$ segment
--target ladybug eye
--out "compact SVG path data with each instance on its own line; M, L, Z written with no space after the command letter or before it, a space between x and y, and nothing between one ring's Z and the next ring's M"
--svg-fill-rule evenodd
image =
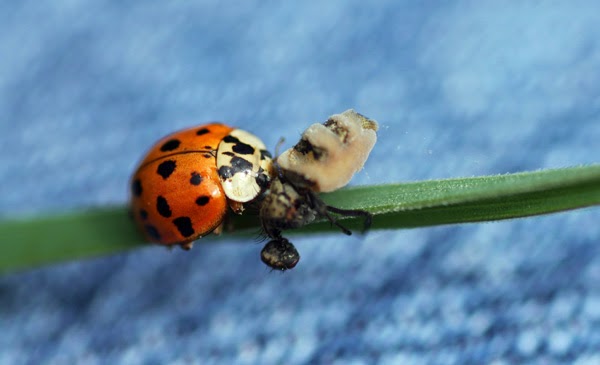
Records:
M294 268L300 259L300 256L293 244L281 236L280 238L269 241L264 247L261 253L261 260L268 266L275 270L279 270L283 271Z

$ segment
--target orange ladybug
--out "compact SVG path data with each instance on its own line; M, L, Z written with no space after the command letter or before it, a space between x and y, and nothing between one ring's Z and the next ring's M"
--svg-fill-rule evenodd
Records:
M268 186L273 175L271 156L262 141L248 132L218 123L212 123L179 131L161 139L150 149L137 168L131 180L131 212L138 228L148 241L170 246L179 245L185 249L191 249L193 241L212 232L220 226L224 219L229 205L237 213L242 213L245 204L252 201L262 194Z
M296 266L301 257L292 243L282 235L284 230L302 227L318 219L327 219L349 236L352 232L340 224L334 215L364 217L365 231L371 224L371 213L363 210L342 209L327 205L317 194L336 190L346 185L355 173L361 169L376 141L377 123L352 110L331 116L324 124L313 124L305 131L297 144L283 153L274 161L261 140L248 132L218 123L214 123L182 130L161 139L153 146L138 166L131 180L131 212L137 226L147 240L169 246L178 245L189 250L195 240L221 228L229 206L235 213L241 214L249 203L257 208L264 236L271 239L261 251L261 260L272 269L287 270Z

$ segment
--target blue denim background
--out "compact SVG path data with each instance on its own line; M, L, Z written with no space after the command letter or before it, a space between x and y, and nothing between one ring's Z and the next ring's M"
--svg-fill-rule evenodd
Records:
M0 182L0 216L5 218L45 212L126 203L128 176L146 149L164 133L210 120L223 120L258 134L271 147L283 136L291 145L308 125L351 107L380 122L380 139L364 169L351 184L370 184L504 173L598 162L600 152L600 6L597 1L540 2L472 1L434 2L412 1L243 2L199 1L29 1L0 3ZM395 231L373 231L364 237L337 234L294 238L303 258L297 268L284 274L269 271L258 259L260 243L228 239L217 245L200 245L190 252L150 247L114 256L64 264L0 277L0 364L374 364L600 364L600 211L595 208L522 220Z

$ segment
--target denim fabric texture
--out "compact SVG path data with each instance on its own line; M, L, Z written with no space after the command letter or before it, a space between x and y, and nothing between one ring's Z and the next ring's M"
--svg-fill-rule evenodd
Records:
M315 1L297 2L253 1L38 1L0 3L0 218L127 203L128 177L147 148L161 136L181 128L219 119L259 135L271 149L284 136L288 148L309 124L323 121L330 115L352 108L380 122L379 140L363 170L350 183L359 185L498 174L600 162L600 4L596 1L537 2L533 1ZM563 364L600 365L600 209L592 208L527 219L407 230L372 231L365 236L335 234L294 237L294 242L303 257L298 266L287 273L270 272L259 260L261 245L252 240L231 239L196 247L189 252L152 246L117 255L62 264L0 276L0 364Z

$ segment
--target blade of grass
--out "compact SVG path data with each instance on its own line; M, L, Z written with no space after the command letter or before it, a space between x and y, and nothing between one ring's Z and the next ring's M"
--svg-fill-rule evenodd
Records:
M12 269L32 267L47 263L112 253L136 247L142 243L141 239L131 222L124 207L97 209L75 212L70 214L25 218L19 221L5 222L0 222L0 272Z
M341 205L349 203L346 198L356 198L361 203L352 203L352 207L369 209L376 207L373 213L380 211L388 212L417 209L435 206L494 198L550 190L563 187L575 187L581 185L597 183L600 178L600 165L576 167L509 174L489 176L435 180L377 186L357 187L342 190L327 194L324 198L333 203ZM351 191L353 196L345 197Z
M523 217L586 207L600 204L600 164L561 169L492 176L438 180L409 183L350 188L323 195L323 199L330 205L347 209L363 209L374 213L373 229L392 229L429 226L443 224L477 222ZM0 272L71 259L75 259L117 252L141 246L142 240L130 222L125 206L84 211L72 214L30 218L17 221L0 222ZM235 235L250 237L258 232L259 223L256 216L247 214L234 218ZM320 222L293 232L303 234L338 230L326 223ZM360 228L361 220L349 219L343 223L352 228ZM211 239L204 238L198 242L215 242Z
M324 198L328 204L343 208L364 209L373 213L376 217L373 221L373 228L412 228L446 224L491 221L532 216L588 207L600 204L600 165L588 166L491 176L425 181L411 183L352 188L328 194ZM359 220L354 219L348 222L352 228L360 228ZM319 230L320 226L310 226L310 231Z

